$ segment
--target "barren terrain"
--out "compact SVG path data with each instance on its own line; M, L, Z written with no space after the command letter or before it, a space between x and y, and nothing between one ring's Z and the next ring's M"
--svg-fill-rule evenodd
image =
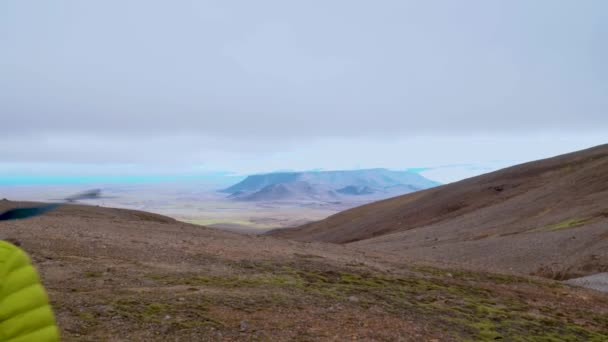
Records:
M608 298L602 294L545 279L465 271L455 265L443 264L441 269L428 264L416 263L395 255L330 244L287 241L263 236L246 236L183 223L156 214L88 206L67 206L46 215L28 220L3 222L0 226L0 237L13 241L29 252L41 273L57 315L65 341L178 341L253 340L267 341L300 340L457 341L461 340L558 341L605 341L608 337ZM0 210L28 204L0 201Z
M459 262L475 269L483 269L498 272L514 272L558 279L568 279L608 271L608 148L607 144L591 149L515 166L458 182L366 205L342 212L323 220L292 229L277 230L269 233L276 236L305 241L320 241L345 244L371 250L394 253L408 258L438 262Z
M103 197L99 199L86 199L80 203L108 207L139 210L156 213L171 217L183 222L252 234L260 234L276 228L293 227L326 218L341 211L373 201L375 197L365 196L338 203L304 200L252 202L236 201L226 198L226 194L219 193L208 186L201 188L197 183L186 182L178 183L107 184L45 185L0 186L0 197L26 201L55 201L91 188L101 188Z

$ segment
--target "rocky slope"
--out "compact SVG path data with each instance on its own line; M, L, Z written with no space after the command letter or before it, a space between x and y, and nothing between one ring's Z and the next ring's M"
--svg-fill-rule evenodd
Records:
M0 237L20 244L32 257L48 290L65 341L235 341L250 340L271 341L304 340L462 341L525 340L604 341L608 338L608 298L598 293L543 279L467 271L445 264L440 268L408 261L394 255L323 243L305 243L260 236L245 236L182 223L157 215L134 211L82 206L66 206L52 213L29 220L5 221L0 224ZM1 206L5 209L24 204L2 201Z
M591 149L524 164L454 183L370 204L342 212L323 220L296 228L273 231L270 235L305 241L320 241L355 245L370 250L386 251L413 258L457 262L493 270L536 274L561 279L608 271L608 144Z

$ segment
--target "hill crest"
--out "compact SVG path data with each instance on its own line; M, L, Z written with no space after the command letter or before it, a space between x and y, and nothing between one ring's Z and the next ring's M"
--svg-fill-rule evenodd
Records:
M511 270L553 277L571 277L608 271L608 233L604 230L608 220L608 145L601 145L594 148L515 166L461 181L365 205L336 214L326 219L296 228L271 231L270 235L305 241L318 241L356 245L360 247L397 253L407 257L469 263L491 269Z

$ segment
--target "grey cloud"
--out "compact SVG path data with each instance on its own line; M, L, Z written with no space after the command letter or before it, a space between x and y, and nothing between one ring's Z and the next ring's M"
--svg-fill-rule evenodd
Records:
M42 2L14 0L0 3L0 119L0 144L30 136L92 135L115 139L154 139L158 137L197 136L244 142L280 142L330 137L399 137L418 134L470 134L478 132L532 132L540 130L587 131L608 130L608 65L606 2L504 1L272 1L64 1Z

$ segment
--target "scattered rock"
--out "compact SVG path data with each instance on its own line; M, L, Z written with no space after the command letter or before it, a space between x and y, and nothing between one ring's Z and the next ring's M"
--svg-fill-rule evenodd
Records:
M376 305L374 305L372 306L367 309L371 312L378 313L382 313L383 311L383 310L380 306Z
M109 305L97 305L93 307L95 311L100 312L109 312L113 310L114 310L113 306Z
M504 186L503 185L497 186L495 186L490 188L496 192L502 192L504 190Z
M348 300L351 302L358 302L361 300L356 296L351 296L347 298L349 299Z
M338 304L337 304L330 306L328 309L328 311L332 312L336 312L337 311L342 310L342 305Z
M151 279L142 279L141 282L142 285L147 286L151 286L156 284L156 281L155 281Z
M243 332L247 331L249 328L249 322L246 320L244 320L240 322L240 331Z

